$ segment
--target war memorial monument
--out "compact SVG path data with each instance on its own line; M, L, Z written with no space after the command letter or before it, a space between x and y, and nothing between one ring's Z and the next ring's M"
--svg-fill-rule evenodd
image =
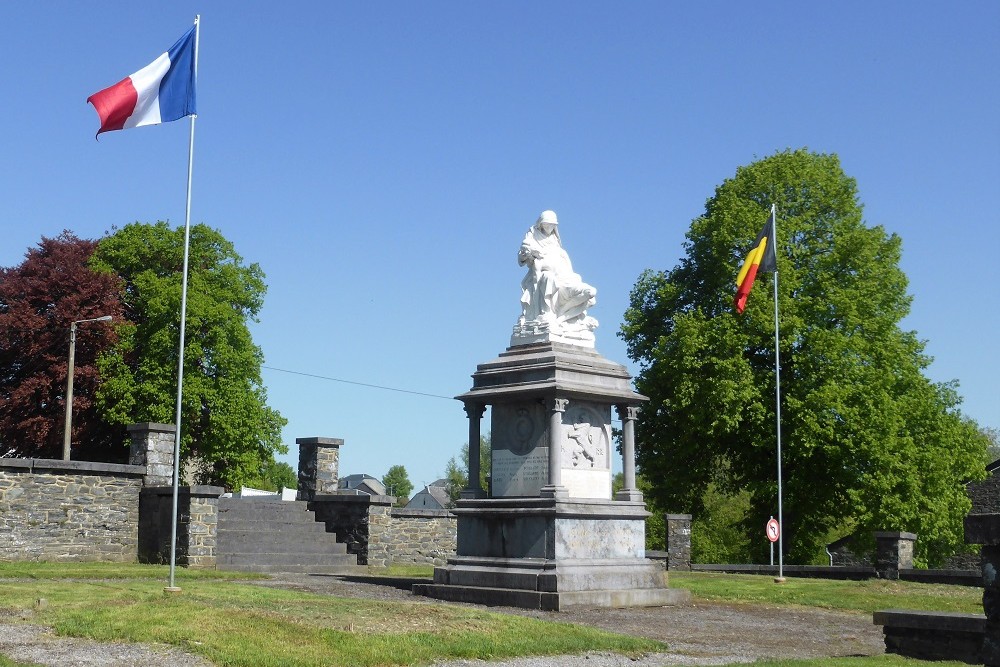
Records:
M626 368L601 356L595 349L596 320L586 313L596 302L596 290L575 273L560 238L556 213L545 210L526 234L518 252L518 263L528 271L522 281L521 314L513 330L509 347L494 360L478 365L471 390L459 396L469 419L469 485L453 510L457 517L457 553L442 567L435 568L434 583L414 586L414 592L439 599L552 610L578 605L614 607L670 605L687 600L688 591L668 589L665 568L645 558L645 505L635 483L634 422L645 397L633 391ZM491 407L491 489L480 489L480 423L487 407ZM622 461L624 488L612 496L612 409L622 421Z

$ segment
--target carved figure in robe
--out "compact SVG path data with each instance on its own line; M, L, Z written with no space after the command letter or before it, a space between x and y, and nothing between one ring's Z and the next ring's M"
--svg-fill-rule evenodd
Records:
M583 281L580 275L574 272L568 253L563 249L558 230L558 222L555 212L548 210L543 212L526 234L518 252L518 264L529 268L521 283L522 291L521 301L522 313L518 323L520 327L530 324L540 325L555 333L582 331L591 332L597 327L597 321L587 315L587 309L596 303L596 289Z

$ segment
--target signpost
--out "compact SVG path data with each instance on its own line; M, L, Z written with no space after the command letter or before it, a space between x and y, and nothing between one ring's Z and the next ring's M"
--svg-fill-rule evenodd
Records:
M780 538L780 526L777 520L772 516L766 524L765 534L770 542L770 565L774 566L774 543Z

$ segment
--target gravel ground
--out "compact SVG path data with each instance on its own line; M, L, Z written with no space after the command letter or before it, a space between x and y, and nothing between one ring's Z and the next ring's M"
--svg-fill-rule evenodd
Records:
M884 653L881 631L868 614L851 614L813 609L747 605L698 603L675 607L617 609L572 609L561 613L494 607L493 611L586 625L667 642L670 652L652 655L636 660L615 654L593 653L580 656L550 656L497 661L463 660L436 663L436 667L653 667L676 665L712 665L775 658L874 655ZM0 616L0 653L17 660L59 667L91 667L209 667L209 662L169 647L119 643L111 644L57 637L44 626L6 623ZM279 574L268 580L253 580L246 583L348 597L435 604L439 602L411 595L407 579L384 580L375 584L371 578L289 574Z

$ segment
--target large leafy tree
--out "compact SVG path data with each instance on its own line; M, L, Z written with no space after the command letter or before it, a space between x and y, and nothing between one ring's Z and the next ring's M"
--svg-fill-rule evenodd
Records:
M96 244L66 231L56 238L43 238L36 248L29 249L21 265L0 269L0 455L27 457L62 458L70 328L73 321L110 315L118 322L123 315L116 276L95 274L87 266ZM114 327L102 321L78 325L75 347L72 458L113 462L125 460L128 450L121 446L126 432L100 419L94 399L99 377L96 357L118 341Z
M196 225L191 228L182 418L182 457L197 457L201 481L236 487L257 477L277 452L286 451L279 438L285 420L267 404L261 377L262 352L253 342L246 322L256 320L266 290L263 273L257 264L246 265L228 240L209 226ZM106 420L120 424L149 421L173 423L175 419L177 362L183 257L183 228L173 229L164 222L153 224L132 223L101 240L91 263L96 270L117 276L122 281L125 315L129 324L120 330L121 340L116 349L99 360L103 380L96 398Z
M784 510L784 545L793 561L810 562L831 535L854 533L862 538L875 530L905 530L918 533L918 558L934 564L963 543L962 518L969 507L962 482L983 477L984 437L960 413L954 384L933 384L923 373L930 362L916 333L899 327L910 307L906 277L900 268L901 238L864 224L855 181L843 173L837 156L798 150L779 153L740 169L720 186L687 233L684 258L671 271L644 271L634 288L621 332L631 358L640 364L636 389L652 398L638 424L638 458L643 475L654 484L649 495L662 508L705 515L705 491L712 483L717 492L734 496L745 490L750 506L743 524L750 535L759 535L768 516L776 513L775 388L772 274L761 275L742 316L733 311L734 280L744 254L765 222L771 203L777 205ZM767 548L764 539L753 539L750 557L762 558Z
M382 479L382 483L386 488L388 494L396 497L398 505L403 506L406 504L413 489L413 485L404 466L400 465L392 465Z

